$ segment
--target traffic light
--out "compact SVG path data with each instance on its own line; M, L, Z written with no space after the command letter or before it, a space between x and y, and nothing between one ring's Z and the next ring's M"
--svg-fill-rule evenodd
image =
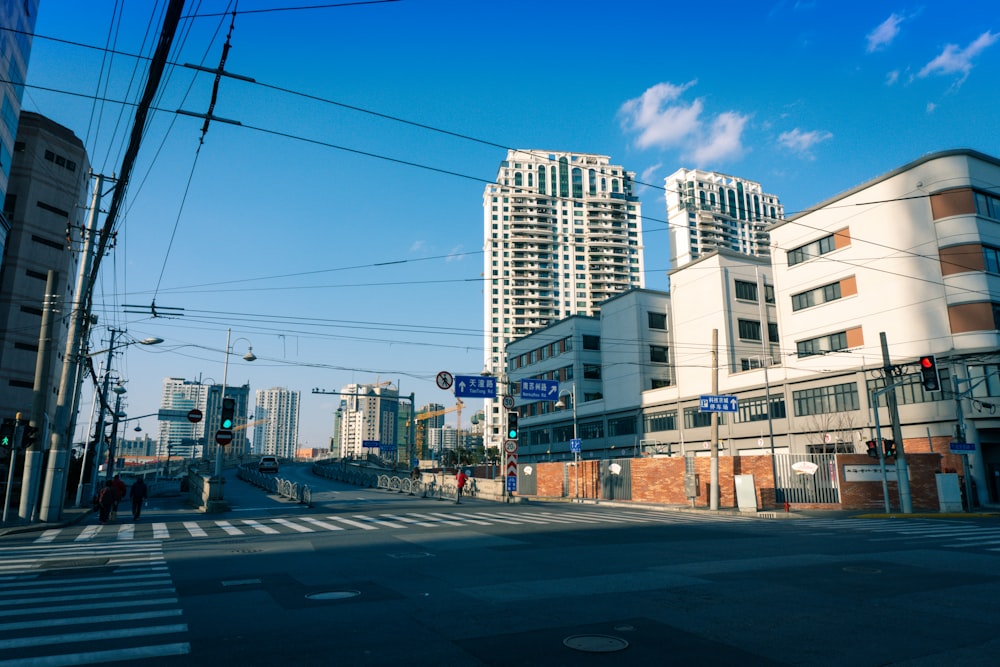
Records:
M867 453L869 457L874 458L878 458L877 444L875 440L869 440L866 442L867 448Z
M894 440L888 439L883 439L883 443L884 453L886 458L894 457L896 455L895 444Z
M13 448L15 445L16 421L12 418L4 418L0 427L0 447L5 448Z
M921 381L924 389L928 391L939 391L940 387L939 376L934 355L921 356L919 362L921 377Z
M507 419L507 425L508 429L507 434L507 439L516 440L518 437L518 412L508 412Z
M235 406L236 402L234 398L222 398L221 421L221 430L232 430L234 423Z

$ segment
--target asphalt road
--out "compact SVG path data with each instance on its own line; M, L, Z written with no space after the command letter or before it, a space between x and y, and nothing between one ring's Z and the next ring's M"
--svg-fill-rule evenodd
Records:
M0 537L0 667L67 664L220 665L738 665L996 665L1000 642L996 640L1000 529L997 520L963 520L815 518L772 520L722 514L559 503L500 504L472 499L459 505L310 478L318 502L312 509L281 500L232 478L225 488L233 509L222 516L198 514L166 499L152 501L141 521L98 527L93 517L73 527ZM283 477L308 473L285 467Z

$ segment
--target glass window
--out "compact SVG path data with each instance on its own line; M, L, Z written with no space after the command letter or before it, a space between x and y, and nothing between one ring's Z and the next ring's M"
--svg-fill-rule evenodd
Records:
M796 342L797 352L797 356L802 357L847 349L847 339L846 332L839 332L830 335L802 341Z
M666 313L648 311L648 325L650 329L663 330L667 330L667 320Z
M650 361L656 363L668 363L668 349L666 346L650 345Z
M582 343L583 349L588 350L600 350L600 337L592 335L582 335Z
M648 433L652 432L663 431L676 430L676 411L664 411L648 414L643 416L644 426L644 432Z
M742 340L750 340L761 341L761 326L759 321L751 320L746 320L740 319L738 321L739 337Z
M737 299L756 302L758 299L757 288L757 284L749 281L737 280L735 282L735 294Z
M793 401L795 416L803 416L860 410L857 384L853 382L824 387L793 391Z

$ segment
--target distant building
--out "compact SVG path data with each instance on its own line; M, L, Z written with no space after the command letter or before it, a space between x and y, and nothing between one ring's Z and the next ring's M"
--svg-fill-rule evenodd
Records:
M335 417L334 431L336 440L332 448L338 457L355 458L370 454L380 454L384 457L395 458L400 442L398 428L399 398L398 390L384 384L348 384L341 389L341 401Z
M762 258L770 258L771 248L768 227L784 218L784 211L777 196L764 193L760 183L720 173L688 169L679 169L665 179L665 195L669 230L672 268L683 266L717 249L723 249Z
M511 342L573 315L597 316L602 302L629 289L644 286L641 203L633 191L634 173L611 163L609 156L581 153L534 150L509 150L493 184L486 186L484 194L484 327L485 371L500 377L508 365L506 346ZM485 401L485 446L502 446L500 428L504 421L500 401ZM500 387L501 394L510 392L508 387Z
M81 248L82 226L86 219L89 163L83 144L70 130L38 114L23 112L11 166L0 129L0 163L10 170L10 181L3 177L2 184L7 187L3 210L9 231L0 272L0 379L0 415L11 418L18 410L26 420L31 409L48 270L56 271L53 327L49 347L52 362L47 385L58 388L75 289ZM49 418L53 417L57 394L50 391L46 411ZM10 101L4 92L2 117L5 123ZM14 42L11 32L0 43Z
M255 394L255 402L254 417L255 421L253 442L255 454L275 455L281 458L295 458L297 448L300 400L300 392L281 388L272 388L265 390L257 390Z
M169 454L189 459L202 458L215 459L217 445L215 435L220 428L221 412L222 385L209 384L177 378L165 378L163 384L159 416L159 427L157 455L165 457ZM238 456L248 454L246 428L249 397L249 385L226 387L225 396L234 398L236 402L233 437L232 443L227 446L227 456ZM199 422L191 422L187 416L192 409L201 410L203 417Z

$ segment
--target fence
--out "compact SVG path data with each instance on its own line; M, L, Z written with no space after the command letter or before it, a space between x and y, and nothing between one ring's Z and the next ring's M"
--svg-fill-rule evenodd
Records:
M837 478L835 454L775 454L774 463L777 477L776 486L777 503L840 503L840 497ZM810 464L817 466L812 474L807 471L813 468Z

